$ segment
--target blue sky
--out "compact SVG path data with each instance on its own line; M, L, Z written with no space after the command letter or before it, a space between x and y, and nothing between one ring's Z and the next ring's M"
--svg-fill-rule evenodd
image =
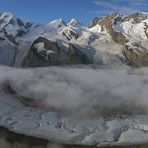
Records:
M93 18L93 17L97 16L101 16L107 14L111 12L120 12L124 14L128 14L140 11L143 11L148 12L148 0L0 0L0 11L2 12L6 11L14 13L17 17L22 18L27 20L31 20L35 22L43 23L47 23L52 20L59 18L62 18L67 22L72 18L80 19L84 24L89 24Z

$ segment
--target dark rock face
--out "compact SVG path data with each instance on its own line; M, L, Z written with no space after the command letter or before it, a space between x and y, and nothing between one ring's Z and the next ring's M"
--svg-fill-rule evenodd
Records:
M145 33L147 37L148 40L148 30L147 32L148 28L148 26L145 22Z
M69 45L67 49L66 50L63 48L59 47L58 43L56 42L49 41L48 39L41 37L40 37L36 40L35 40L31 47L29 54L26 57L24 61L24 66L34 67L43 66L59 65L68 64L88 64L89 62L86 56L79 50L74 47L75 46L69 43ZM43 45L43 46L41 50L36 46L38 43Z
M17 45L19 44L17 43L15 37L12 35L8 35L7 31L4 29L4 33L8 40L14 44Z
M68 41L69 41L73 38L77 40L79 37L79 35L75 32L71 30L69 31L70 35L69 33L70 37L64 32L62 32L63 36L65 36Z
M35 137L27 136L15 133L8 130L6 128L0 127L0 147L3 148L98 148L95 146L82 146L72 145L68 145L52 143L46 140L37 138ZM129 146L123 146L119 147L117 145L116 148L147 148L148 146L147 144L143 144L145 145ZM109 147L99 147L102 148L107 148ZM114 148L115 147L111 147L109 148Z
M24 26L24 23L19 19L17 19L17 24L20 26Z
M128 20L133 19L134 23L139 23L144 20L148 18L148 14L138 13L134 13L136 14L133 14L124 18L123 21L130 21Z
M140 46L141 45L135 44L134 46L136 47L138 52L135 52L134 49L133 49L126 45L124 46L123 53L127 60L128 62L129 60L130 65L135 66L139 66L137 67L142 66L148 66L148 54L147 50Z

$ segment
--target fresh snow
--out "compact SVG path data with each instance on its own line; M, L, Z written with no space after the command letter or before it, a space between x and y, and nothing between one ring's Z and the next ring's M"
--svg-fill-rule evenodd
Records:
M5 12L1 14L0 17L0 22L3 22L1 23L0 24L0 28L2 28L10 22L10 19L11 21L14 17L14 15L13 14L8 12Z
M64 21L60 18L59 19L49 22L48 25L50 28L55 28L53 29L57 30L65 26L66 25Z
M71 19L69 23L66 25L78 28L82 26L82 22L80 22L80 21L73 18L74 19Z
M101 32L102 28L101 26L97 24L97 25L91 28L89 28L89 32L90 31L94 33L96 33L96 34Z
M121 32L125 34L126 36L139 39L139 40L146 39L147 39L147 37L145 33L145 23L147 23L148 25L148 19L141 22L142 23L138 23L136 24L132 23L132 20L124 22L118 21L117 22L115 26L114 24L114 30L117 32Z
M37 49L37 51L38 53L44 50L45 52L46 50L44 47L44 43L42 42L40 43L38 43L33 46Z

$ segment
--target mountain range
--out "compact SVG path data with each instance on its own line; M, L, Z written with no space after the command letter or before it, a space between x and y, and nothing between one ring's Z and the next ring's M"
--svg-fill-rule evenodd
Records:
M59 143L66 148L70 147L91 146L89 147L116 146L123 146L140 144L144 144L148 142L148 103L147 99L148 93L148 68L134 68L132 67L148 66L148 13L138 13L127 16L124 16L118 13L112 13L106 16L94 18L89 26L85 26L80 20L72 19L67 23L60 19L54 20L46 24L41 24L23 20L8 12L4 12L0 14L0 147L4 148L1 143L1 138L12 143L10 147L26 147L31 148L30 144L35 143L35 148L45 143L49 147L58 147L49 145L53 143ZM43 67L46 66L52 66L54 67L36 68L25 68L28 67ZM64 67L58 65L73 65ZM90 64L97 65L104 65L102 66L93 66ZM84 65L72 66L76 64L82 64Z
M50 22L47 24L39 24L17 18L16 16L8 12L0 13L0 64L5 65L19 67L35 67L55 65L76 64L100 64L98 65L107 64L124 64L132 66L148 66L148 13L142 13L144 12L133 14L128 16L124 16L118 13L113 13L106 16L100 17L95 17L88 27L83 25L81 21L75 19L71 19L69 23L64 22L61 18Z

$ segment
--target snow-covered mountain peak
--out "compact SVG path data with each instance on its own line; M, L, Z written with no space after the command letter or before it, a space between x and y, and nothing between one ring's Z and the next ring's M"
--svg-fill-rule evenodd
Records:
M93 32L94 33L98 33L102 32L102 28L98 23L97 25L90 28L89 27L89 31Z
M54 20L48 23L48 27L49 26L53 28L58 29L63 27L67 25L66 24L63 20L64 19L61 18Z
M67 24L60 18L50 22L46 25L42 24L38 24L27 21L23 21L12 14L6 12L4 13L0 13L0 48L3 49L0 53L3 52L6 54L6 50L11 50L14 48L21 49L20 54L13 51L17 58L13 60L3 58L3 53L0 56L0 63L12 63L7 65L13 65L15 60L15 65L23 65L24 61L29 65L40 65L44 66L51 65L51 60L58 59L55 63L72 63L73 58L74 56L74 63L83 63L84 58L88 63L122 63L124 62L133 65L148 65L147 59L142 57L148 57L147 53L137 54L136 51L141 52L147 51L148 39L148 13L138 13L128 16L123 16L117 13L113 13L106 16L93 18L94 19L90 27L83 26L79 20L73 19ZM41 45L38 50L33 48L32 43L36 43L36 40L40 43L36 45ZM70 47L65 46L61 48L61 46L56 46L64 43ZM46 47L45 51L42 41ZM32 56L34 57L35 61L32 61ZM70 51L65 54L64 51ZM134 50L133 54L130 49ZM65 58L63 61L63 53ZM75 61L78 57L79 61ZM42 61L43 58L46 62ZM70 56L67 58L67 54ZM53 50L51 53L51 48ZM59 55L59 50L61 52ZM6 55L7 57L11 56Z
M74 19L71 19L69 23L66 25L79 28L80 27L83 25L81 21L78 20L73 18Z
M8 12L3 12L5 13L0 13L0 27L2 28L6 25L10 23L11 22L12 24L15 19L16 21L16 18L12 13Z
M15 17L14 16L12 13L8 12L2 12L4 13L0 13L0 19L4 19L4 18L9 20L13 18L11 17Z

